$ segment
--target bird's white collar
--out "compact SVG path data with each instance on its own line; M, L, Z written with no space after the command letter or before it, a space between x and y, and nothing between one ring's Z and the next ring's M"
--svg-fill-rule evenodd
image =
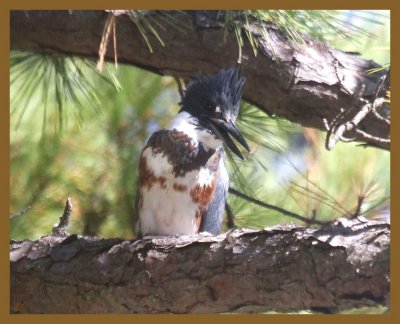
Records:
M203 147L207 150L211 149L215 150L222 145L222 141L213 134L202 128L199 124L198 119L194 117L187 112L183 111L178 114L169 124L168 129L180 131L184 133L189 136L195 145L198 145L198 143L202 143Z

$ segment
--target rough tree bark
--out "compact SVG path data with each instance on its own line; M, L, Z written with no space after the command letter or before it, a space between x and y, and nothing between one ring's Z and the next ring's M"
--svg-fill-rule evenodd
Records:
M385 87L380 87L380 80L385 72L370 74L368 70L380 66L372 61L363 59L357 55L336 50L326 43L316 41L306 37L307 44L299 49L292 46L274 26L267 26L270 42L265 42L258 26L246 26L254 33L259 49L259 55L255 57L248 41L243 48L246 80L244 99L270 114L282 117L305 126L337 132L330 137L327 146L331 149L336 141L343 135L386 149L390 146L389 131L390 123L387 118L388 106L384 107L384 119L380 114L370 113L377 97L381 97L389 85L387 77ZM141 67L161 74L190 79L199 73L210 74L223 67L234 66L238 58L238 47L234 32L229 33L224 43L224 31L218 22L210 22L206 12L203 18L193 19L194 12L184 13L171 13L171 15L188 25L192 26L192 30L184 33L166 24L167 31L159 30L160 36L165 44L164 48L149 32L148 38L155 52L150 53L145 41L135 26L124 13L117 17L117 49L119 61ZM101 11L11 11L11 49L45 53L82 56L97 59L105 21L109 13ZM112 40L105 58L113 61ZM357 113L364 109L361 119Z
M35 241L11 242L10 252L11 266L11 303L10 308L12 313L199 313L285 311L308 309L317 311L330 312L357 307L389 303L389 224L365 219L340 219L317 230L292 226L281 226L259 231L251 230L236 230L216 237L200 235L184 237L157 237L130 241L72 236L65 237L47 236Z

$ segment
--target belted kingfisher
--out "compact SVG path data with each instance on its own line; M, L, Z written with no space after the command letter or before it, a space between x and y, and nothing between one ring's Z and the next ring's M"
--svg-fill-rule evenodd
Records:
M214 235L220 234L229 183L229 177L224 163L225 153L221 144L225 143L230 150L243 159L243 155L230 136L237 140L246 150L250 151L248 144L235 125L238 114L244 81L239 68L232 68L208 77L202 77L189 83L181 102L182 108L167 128L153 133L141 153L139 165L139 176L136 206L138 217L136 230L139 238L145 235L160 235L193 234L206 231Z

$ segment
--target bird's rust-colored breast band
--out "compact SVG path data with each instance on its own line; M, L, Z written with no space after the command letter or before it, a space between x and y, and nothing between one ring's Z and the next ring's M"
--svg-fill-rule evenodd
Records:
M142 155L139 162L139 177L140 185L143 187L147 187L147 189L151 189L151 188L155 183L159 182L161 188L166 188L166 178L162 176L155 176L154 172L148 167L146 158L142 153Z

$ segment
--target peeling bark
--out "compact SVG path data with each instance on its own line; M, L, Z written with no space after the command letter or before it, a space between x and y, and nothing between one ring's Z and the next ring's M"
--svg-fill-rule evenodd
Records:
M15 313L214 313L229 312L248 313L269 311L290 311L306 309L325 312L375 305L389 305L389 256L390 224L358 218L354 220L340 219L319 229L314 229L285 225L262 230L236 230L217 236L198 235L179 237L146 237L140 240L103 239L72 235L67 238L47 236L35 241L11 242L10 249L11 270L11 299L10 312Z
M251 46L246 41L243 51L246 81L243 98L269 114L282 117L305 126L326 130L326 124L331 125L343 109L345 118L342 122L349 122L366 103L374 104L379 81L384 72L369 74L368 70L380 66L372 61L363 59L357 55L336 50L328 44L310 39L306 39L307 43L303 48L295 48L272 26L268 26L269 44L262 39L260 29L255 26L247 26L254 34L260 50L258 56L254 57ZM211 74L223 67L235 65L238 57L238 46L234 33L229 33L224 44L224 31L219 25L193 24L191 14L170 13L188 25L192 25L193 30L183 33L167 24L166 31L160 30L160 36L165 44L164 48L149 32L148 37L154 51L151 55L143 38L128 17L122 13L117 19L118 61L130 64L161 74L190 79L200 73ZM45 53L82 56L97 59L99 46L107 13L102 11L11 11L11 49ZM344 135L382 148L389 149L389 124L381 120L371 113L362 120L356 129L348 129ZM113 60L112 41L104 59ZM389 107L385 106L385 112L389 112ZM387 89L388 84L381 91Z

